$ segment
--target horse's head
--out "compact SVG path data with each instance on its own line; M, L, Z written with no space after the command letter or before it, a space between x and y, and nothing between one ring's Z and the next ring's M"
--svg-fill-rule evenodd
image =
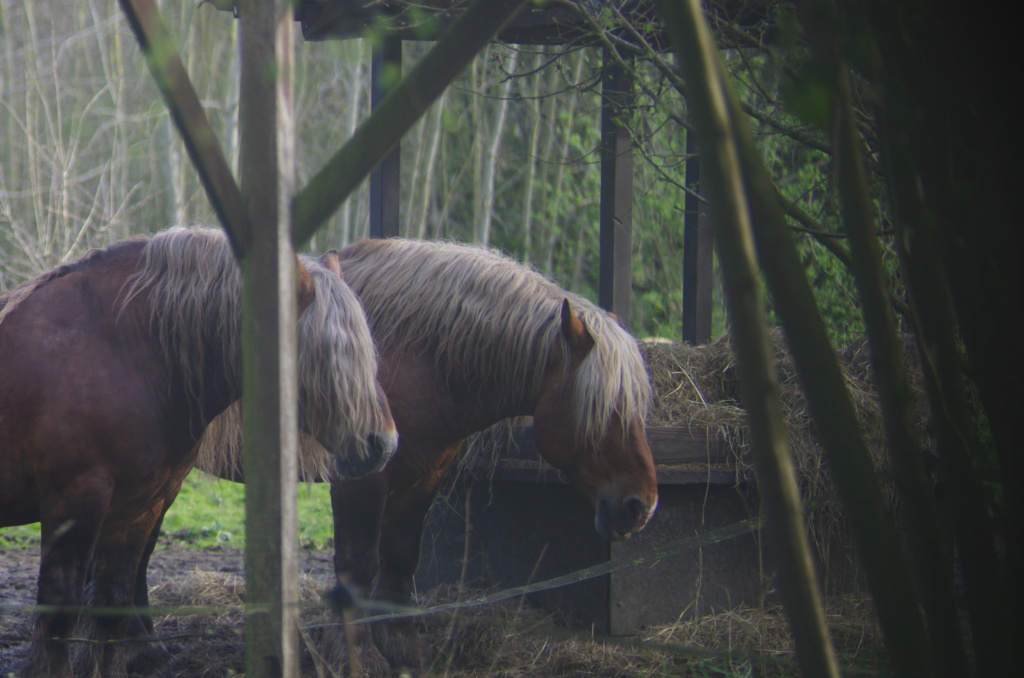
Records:
M595 360L595 338L565 300L561 310L561 328L557 340L564 345L552 353L534 413L534 435L539 452L550 463L564 473L596 509L595 527L600 534L611 541L626 538L646 525L657 506L657 484L652 456L645 436L642 409L622 405L620 393L624 387L618 370L603 374L603 384L580 383L595 376L580 374L586 360ZM586 401L594 399L580 390L611 400L598 405ZM604 365L587 364L587 371L603 370Z
M349 438L347 448L342 455L335 454L335 470L341 476L347 478L358 478L382 470L397 450L398 436L387 399L382 386L374 379L374 387L376 400L375 421L377 422L365 437L353 436Z
M319 259L304 259L315 289L313 301L299 317L299 350L300 410L303 428L333 455L337 472L344 477L359 477L383 469L397 448L397 432L385 394L377 379L377 355L363 309L357 297L342 279L337 255L332 250Z

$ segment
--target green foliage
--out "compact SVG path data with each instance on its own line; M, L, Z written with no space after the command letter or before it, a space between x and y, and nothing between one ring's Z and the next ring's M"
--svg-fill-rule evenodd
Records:
M598 285L600 87L603 64L602 47L514 47L493 44L456 80L428 116L403 140L401 229L404 235L474 240L487 185L482 180L490 144L499 136L491 212L490 244L530 263L568 287L594 299ZM136 232L152 232L174 221L213 223L213 214L132 41L105 34L97 41L75 41L83 26L53 24L55 40L67 39L58 62L23 32L12 32L12 48L36 56L23 62L45 64L32 96L12 99L0 114L0 128L9 130L0 182L6 201L0 214L0 267L7 287L87 249ZM634 139L633 275L633 332L679 339L681 330L682 236L685 177L687 105L666 55L653 52L631 56L636 100L622 118ZM843 243L821 126L827 115L831 89L800 48L801 27L796 13L782 5L774 14L780 37L774 48L724 51L740 95L754 113L754 130L780 192L809 215L835 242ZM296 57L297 172L300 184L318 170L368 112L368 57L370 43L381 40L387 25L370 25L366 40L299 44ZM164 15L210 119L231 158L237 150L237 100L234 23L227 14L181 7ZM834 338L841 340L862 331L852 283L842 264L809 233L796 232L802 259ZM338 247L366 235L368 191L356 194L315 238L315 248ZM404 50L407 65L418 60L431 44L407 41ZM725 330L721 297L715 291L715 333ZM606 8L595 21L602 28L613 27L620 18ZM24 264L16 258L37 237L40 251ZM42 110L60 112L50 133ZM413 7L411 17L426 24L430 16ZM64 219L41 228L38 215ZM436 152L431 156L432 124L439 131ZM497 112L504 101L508 112L500 129ZM846 50L864 52L854 39ZM885 219L885 202L878 200L880 218ZM21 75L12 71L7 80L16 83ZM18 11L8 21L21 26ZM50 234L68 234L61 243Z
M846 249L844 228L832 175L832 156L823 150L829 143L825 136L835 98L835 87L817 65L797 46L796 37L800 30L795 20L782 23L782 30L788 37L772 53L731 60L737 92L757 115L750 120L767 167L780 194L806 214L816 225L810 230L794 222L794 236L800 257L831 338L836 344L843 344L865 333L853 276L845 264L823 244L824 240ZM889 221L881 177L875 172L872 186L878 228L882 233L883 264L889 273L894 298L902 298L902 291L897 275L898 261L889 235L882 226ZM769 319L777 321L769 299ZM871 133L870 125L865 125L865 133Z
M781 89L787 110L804 122L821 130L828 130L837 98L833 75L819 65L814 63L806 65L796 76L783 79Z

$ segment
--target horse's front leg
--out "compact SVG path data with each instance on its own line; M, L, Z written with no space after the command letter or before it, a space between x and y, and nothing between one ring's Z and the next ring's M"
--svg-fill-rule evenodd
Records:
M425 473L419 467L416 474L398 464L388 469L392 484L382 523L379 550L380 562L371 597L399 604L412 603L413 579L418 566L425 520L448 467L454 459L461 445L461 441L432 456L431 468ZM376 646L393 667L408 667L421 676L424 666L424 655L418 632L418 622L414 619L402 619L373 625L373 636Z
M334 522L335 551L334 564L339 580L351 589L352 596L367 596L377 574L378 562L378 549L382 519L389 487L388 477L382 472L357 479L337 479L331 482L331 497Z
M380 527L388 490L388 479L383 471L358 479L336 479L331 482L331 496L334 521L335 551L334 564L339 586L345 588L339 598L366 597L377 573ZM376 677L390 676L390 666L373 645L369 628L365 625L329 626L324 633L322 651L330 666L345 667L344 675L356 675L361 672L366 675ZM350 619L358 612L354 609L342 611Z
M37 612L30 651L18 674L24 678L70 678L72 674L68 638L72 635L85 599L85 583L100 528L110 503L111 488L107 478L82 477L63 489L54 505L45 508L41 521L41 553L37 592L37 605L56 608Z
M161 644L144 642L150 631L145 622L134 609L142 559L154 530L164 512L165 502L159 502L125 528L102 532L94 556L94 571L92 585L92 603L94 608L123 608L132 612L95 614L91 642L82 658L82 674L116 678L127 675L129 662L133 662L136 670L142 662L147 673L159 663L166 660L168 654ZM126 644L126 640L140 641Z
M172 502L168 501L164 504L161 514L152 528L146 542L137 570L134 592L135 607L138 611L138 620L148 634L152 634L154 630L154 623L151 615L147 610L149 606L148 566L153 552L158 541L162 522Z

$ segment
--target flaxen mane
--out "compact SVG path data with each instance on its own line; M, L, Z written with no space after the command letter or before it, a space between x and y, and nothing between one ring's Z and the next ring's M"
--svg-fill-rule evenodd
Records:
M359 299L342 278L323 266L315 258L303 257L302 261L312 277L316 292L313 304L300 316L298 326L298 373L306 377L300 384L300 406L311 435L320 436L319 426L327 424L355 433L362 438L374 428L378 413L353 405L375 402L376 395L368 390L376 383L377 355L364 311Z
M375 395L367 391L375 382L377 359L363 310L358 298L343 280L313 258L303 257L302 261L312 277L316 292L312 305L303 312L298 322L298 373L304 376L299 387L301 418L308 435L302 436L299 457L300 477L307 480L328 478L334 472L330 456L311 436L327 435L341 430L354 432L355 437L364 438L374 427L378 414L362 406L375 401ZM196 467L220 478L242 478L242 438L241 407L236 403L210 423L201 439Z
M228 383L241 384L241 285L239 268L224 232L220 228L174 227L154 235L144 246L139 268L127 281L123 297L125 306L136 296L145 291L151 327L161 343L169 361L183 369L188 394L194 403L201 403L205 387L202 373L210 360L222 365ZM198 420L198 425L205 426L208 422Z
M361 299L382 353L392 346L419 346L433 355L446 372L480 388L491 388L511 399L537 391L552 349L565 344L556 340L560 330L560 307L566 297L592 334L596 344L576 373L574 394L577 432L581 439L597 439L606 431L611 414L616 411L626 421L645 416L650 396L650 386L636 342L613 318L584 298L568 292L530 268L494 250L470 245L399 239L361 241L340 251L342 274Z

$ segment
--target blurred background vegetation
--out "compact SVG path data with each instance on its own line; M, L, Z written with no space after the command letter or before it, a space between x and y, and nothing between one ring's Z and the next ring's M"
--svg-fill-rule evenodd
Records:
M152 233L174 224L213 224L216 220L115 0L37 1L0 0L0 289L6 289L60 263L134 233ZM598 279L598 239L601 46L534 47L493 44L473 62L402 142L401 235L485 242L530 263L571 289L595 299ZM802 216L793 231L835 340L843 343L863 331L848 271L827 246L839 238L828 146L820 132L783 111L781 103L787 75L803 56L784 39L766 48L755 30L719 25L727 61L752 116L763 152L780 190ZM686 106L670 53L651 50L632 61L638 96L628 123L635 142L632 329L636 335L680 338ZM364 39L298 44L295 91L300 186L350 137L369 109L369 63L373 34ZM228 158L237 164L238 60L236 20L208 4L164 0L158 3ZM367 236L369 189L364 186L314 238L310 249L320 252ZM406 70L426 51L430 43L405 42ZM714 337L725 332L721 296L716 289Z

